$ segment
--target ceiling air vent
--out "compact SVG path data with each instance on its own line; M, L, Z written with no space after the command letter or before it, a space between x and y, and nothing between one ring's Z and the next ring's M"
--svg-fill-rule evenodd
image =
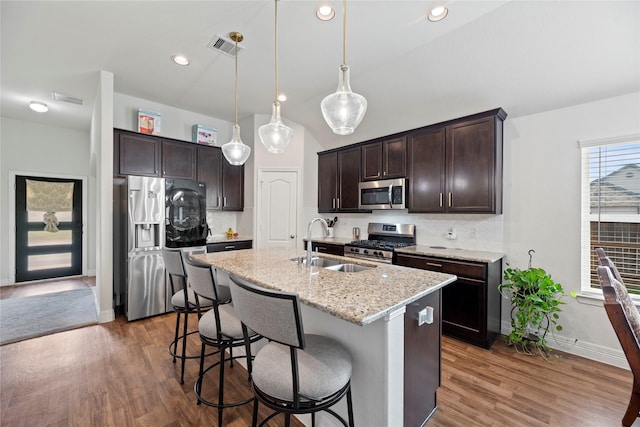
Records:
M230 39L217 34L209 43L207 46L212 49L220 52L230 56L235 56L236 50L235 42ZM238 44L238 55L245 49L241 44Z
M83 105L84 102L83 99L78 98L67 95L57 92L52 92L52 98L55 100L70 103L79 105Z

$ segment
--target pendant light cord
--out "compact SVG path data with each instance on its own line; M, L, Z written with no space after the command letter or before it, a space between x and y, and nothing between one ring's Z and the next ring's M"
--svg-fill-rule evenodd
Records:
M237 127L238 123L238 39L236 36L235 43L235 97L235 124Z
M343 13L343 65L346 65L346 24L347 20L346 15L346 0L344 0L343 5L344 12Z
M278 0L275 0L275 50L274 48L275 56L275 101L276 105L278 102L278 80L279 82L278 73Z

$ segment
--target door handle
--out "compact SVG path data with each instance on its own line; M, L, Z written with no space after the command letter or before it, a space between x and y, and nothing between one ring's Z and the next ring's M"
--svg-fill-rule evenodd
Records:
M292 239L296 238L295 237L295 235L291 234L290 237Z

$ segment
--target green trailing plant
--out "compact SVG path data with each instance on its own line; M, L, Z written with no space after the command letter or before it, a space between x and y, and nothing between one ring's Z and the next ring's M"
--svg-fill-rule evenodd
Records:
M529 267L525 269L513 268L506 268L504 272L504 282L499 285L499 292L512 303L511 318L511 324L512 330L507 337L508 343L515 347L517 351L529 354L538 353L547 359L550 355L551 351L547 341L548 332L562 331L562 327L558 322L561 305L565 303L560 299L566 295L561 283L556 283L544 269L531 266L531 259L533 250L529 250Z

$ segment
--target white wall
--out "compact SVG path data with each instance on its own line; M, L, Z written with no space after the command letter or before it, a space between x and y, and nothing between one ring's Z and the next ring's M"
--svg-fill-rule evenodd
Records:
M528 263L527 250L535 249L533 264L543 268L569 292L580 292L581 269L581 211L581 154L577 144L578 140L588 140L632 134L640 132L640 92L529 116L508 120L505 129L505 243L506 261L515 267L526 267ZM558 347L574 353L620 365L625 365L620 347L600 302L593 306L568 296L560 318L563 328ZM508 321L508 303L503 304L503 321ZM574 346L573 339L579 339Z
M90 136L88 132L74 129L56 127L2 117L0 133L0 230L0 285L10 284L9 257L9 199L13 193L10 189L10 172L15 171L53 175L76 176L90 176L89 152L90 148ZM88 247L96 248L95 235L91 228L96 226L90 215L88 227ZM90 271L95 271L95 253L90 249L87 266ZM92 205L88 213L95 212Z

